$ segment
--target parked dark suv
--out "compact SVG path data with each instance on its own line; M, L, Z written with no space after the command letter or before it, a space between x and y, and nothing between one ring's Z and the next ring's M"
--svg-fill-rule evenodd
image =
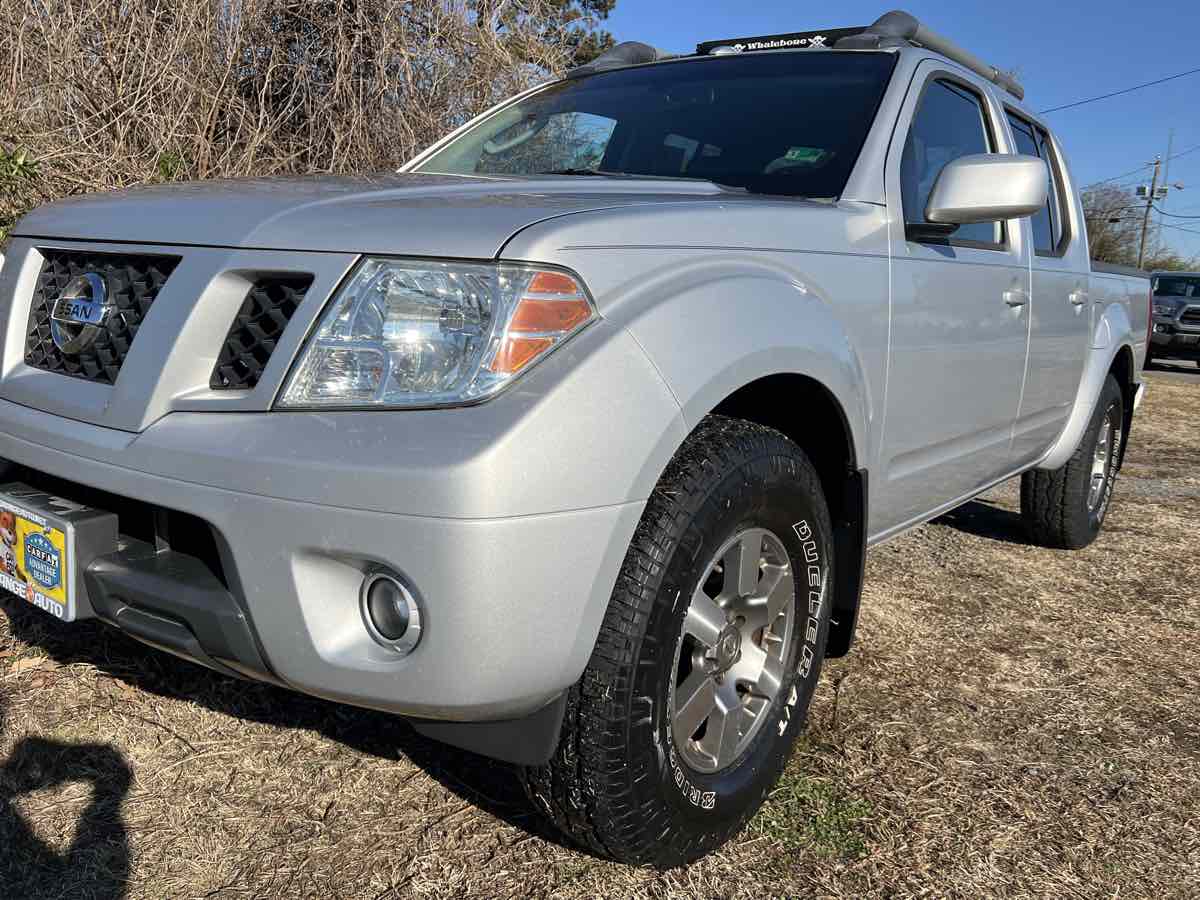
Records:
M1147 355L1147 364L1156 359L1179 359L1196 361L1200 366L1200 272L1166 272L1153 274L1153 318L1152 333Z

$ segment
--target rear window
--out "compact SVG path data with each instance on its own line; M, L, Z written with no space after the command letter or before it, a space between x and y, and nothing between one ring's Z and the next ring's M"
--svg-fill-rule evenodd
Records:
M870 128L896 60L890 53L796 52L698 59L618 70L555 84L499 111L439 151L415 171L469 175L598 174L702 179L759 193L822 198L836 197L842 193Z

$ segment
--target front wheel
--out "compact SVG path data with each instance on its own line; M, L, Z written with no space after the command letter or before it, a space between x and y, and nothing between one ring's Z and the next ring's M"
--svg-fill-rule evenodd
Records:
M1119 468L1124 438L1124 399L1118 381L1110 374L1106 379L1090 423L1076 452L1064 466L1054 471L1030 470L1021 477L1021 512L1032 540L1042 546L1064 549L1081 549L1094 541L1102 528Z
M581 680L570 691L560 744L549 764L523 771L529 797L577 844L620 862L666 868L689 863L723 844L743 827L776 783L805 719L824 655L832 599L833 531L817 474L802 450L777 431L740 420L710 415L687 439L651 496L625 560L594 651Z

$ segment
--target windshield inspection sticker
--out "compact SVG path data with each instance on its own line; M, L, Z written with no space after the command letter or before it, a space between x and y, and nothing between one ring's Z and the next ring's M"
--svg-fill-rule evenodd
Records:
M820 148L804 147L791 147L784 157L790 162L797 162L814 164L820 161L826 155L826 151Z

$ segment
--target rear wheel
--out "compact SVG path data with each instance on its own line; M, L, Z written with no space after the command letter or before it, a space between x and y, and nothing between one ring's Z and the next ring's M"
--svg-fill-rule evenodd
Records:
M589 666L569 695L561 742L549 765L524 770L524 780L532 800L573 840L592 851L623 862L666 868L691 862L724 843L744 826L776 783L804 721L821 665L829 625L833 532L817 474L801 449L778 432L740 420L711 416L687 439L652 495L629 550Z
M1114 376L1108 375L1092 418L1076 453L1063 467L1054 471L1031 470L1022 476L1021 493L1021 511L1031 538L1043 546L1065 549L1080 549L1093 542L1102 528L1119 468L1124 437L1124 405L1123 394Z

